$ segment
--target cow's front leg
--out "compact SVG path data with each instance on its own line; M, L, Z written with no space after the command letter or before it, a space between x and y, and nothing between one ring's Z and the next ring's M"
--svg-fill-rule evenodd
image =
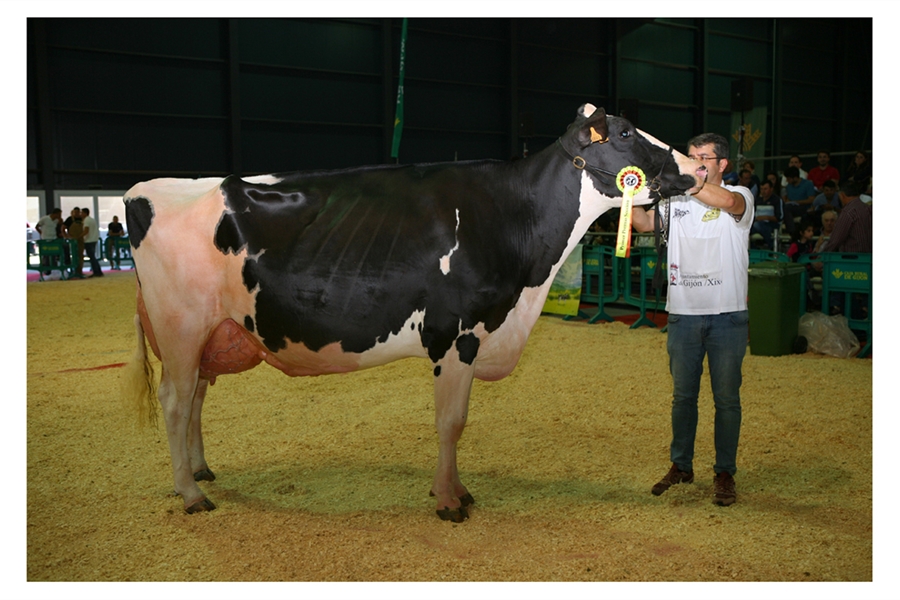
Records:
M468 517L467 506L475 502L460 480L457 467L457 445L466 424L469 399L474 373L474 366L460 362L455 352L451 350L435 367L434 385L435 393L435 423L439 438L438 464L431 492L437 498L437 514L444 520L461 522Z

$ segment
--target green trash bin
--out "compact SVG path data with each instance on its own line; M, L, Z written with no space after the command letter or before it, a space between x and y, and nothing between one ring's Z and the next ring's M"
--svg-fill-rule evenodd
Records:
M805 266L801 264L768 261L750 265L748 271L749 285L748 298L750 350L752 355L777 356L791 354L797 337L799 320L798 311L802 278L805 272Z

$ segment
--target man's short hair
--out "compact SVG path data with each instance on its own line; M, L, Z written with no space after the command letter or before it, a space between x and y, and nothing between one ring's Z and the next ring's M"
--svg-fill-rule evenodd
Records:
M50 214L61 214L62 211L61 208L54 208L51 212Z
M826 180L822 185L823 188L836 189L838 187L834 180Z
M860 196L865 190L866 184L855 181L851 179L843 183L840 189L842 193L851 198Z
M817 157L819 153L820 154L827 154L825 155L829 157L830 160L830 152L826 150L822 149L820 149L817 153Z
M83 208L82 211L83 212L87 214L90 214L90 212L89 208Z
M835 210L834 210L830 208L823 211L823 212L821 216L822 221L824 225L824 223L826 215L831 214L833 214L837 219L837 214Z
M729 154L729 145L727 139L721 135L714 133L702 133L690 139L687 144L688 148L693 147L698 147L709 144L713 144L715 155L720 159L727 159Z
M767 185L771 187L774 189L774 185L769 179L765 179L760 182L760 187Z
M752 172L750 170L746 169L742 169L739 173L739 177L742 177L745 173L752 176Z
M785 178L800 177L799 169L796 167L790 166L785 169L784 174Z

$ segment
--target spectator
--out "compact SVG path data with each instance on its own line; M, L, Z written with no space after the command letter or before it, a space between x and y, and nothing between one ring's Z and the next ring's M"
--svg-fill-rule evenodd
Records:
M853 160L845 173L845 180L851 180L863 186L860 193L866 192L872 176L871 162L867 154L861 151L856 153Z
M77 248L70 260L73 271L72 277L77 278L84 278L82 273L84 256L84 233L80 207L74 207L69 216L65 221L66 229L66 237L77 242Z
M758 188L760 183L761 183L759 177L755 173L755 164L750 160L745 160L742 168L751 172L751 180Z
M787 252L788 257L796 263L803 254L813 254L815 246L812 240L814 233L814 225L812 221L808 220L803 220L795 233L791 236L792 240Z
M742 169L739 174L738 180L738 184L749 189L755 200L759 195L759 188L758 184L754 183L752 178L753 176L751 171L747 169Z
M782 190L781 179L776 172L767 172L765 177L772 183L773 189L775 194L780 197L782 196Z
M848 179L841 187L840 196L843 207L827 244L822 248L822 252L872 253L872 206L863 202L860 198L863 184Z
M822 186L822 193L816 196L812 204L812 210L817 215L821 215L825 210L830 209L838 210L842 207L838 191L838 186L836 182L832 180L826 180Z
M807 172L802 169L802 163L799 155L794 154L789 158L788 168L793 167L797 167L800 179L807 179ZM786 187L788 183L786 175L781 178L781 186L782 188Z
M124 229L117 216L113 216L112 221L108 225L108 232L106 240L106 254L112 266L113 262L113 251L115 255L115 259L119 259L119 248L114 245L114 238L124 236Z
M756 203L755 219L751 229L751 235L756 232L762 236L765 247L770 250L774 249L773 240L773 234L777 234L784 219L783 200L774 193L773 183L767 179L760 184L760 196Z
M39 220L35 227L36 231L40 234L42 240L54 240L58 238L58 229L59 225L62 221L60 208L54 208L50 214L46 215ZM44 256L42 262L42 266L49 267L54 266L58 261L56 256L50 257ZM44 275L49 275L51 271L44 271ZM51 257L54 263L49 262Z
M818 191L822 191L825 181L832 181L837 185L840 180L840 173L834 166L830 165L830 153L824 150L818 151L817 160L818 164L810 170L807 177L814 185Z
M814 185L809 180L800 178L798 168L792 166L785 169L785 177L788 183L782 190L782 196L785 201L785 221L790 233L794 231L794 218L803 216L811 209L812 203L816 195L816 191Z
M102 277L103 273L96 255L97 245L99 238L99 228L95 219L90 216L90 211L87 207L82 210L82 217L84 232L84 247L90 262L93 277Z
M50 214L46 215L39 220L36 225L35 228L40 235L42 240L53 240L57 239L57 226L59 221L61 221L61 208L54 208Z
M838 216L836 211L831 209L826 209L821 216L821 220L822 226L817 243L814 249L815 254L821 252L832 235Z

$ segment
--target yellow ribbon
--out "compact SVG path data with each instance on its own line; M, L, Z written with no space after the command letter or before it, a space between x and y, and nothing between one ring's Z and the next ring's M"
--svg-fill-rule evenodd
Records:
M615 256L622 258L630 257L631 234L632 228L632 220L633 198L635 191L635 187L626 187L623 191L623 198L619 222Z

